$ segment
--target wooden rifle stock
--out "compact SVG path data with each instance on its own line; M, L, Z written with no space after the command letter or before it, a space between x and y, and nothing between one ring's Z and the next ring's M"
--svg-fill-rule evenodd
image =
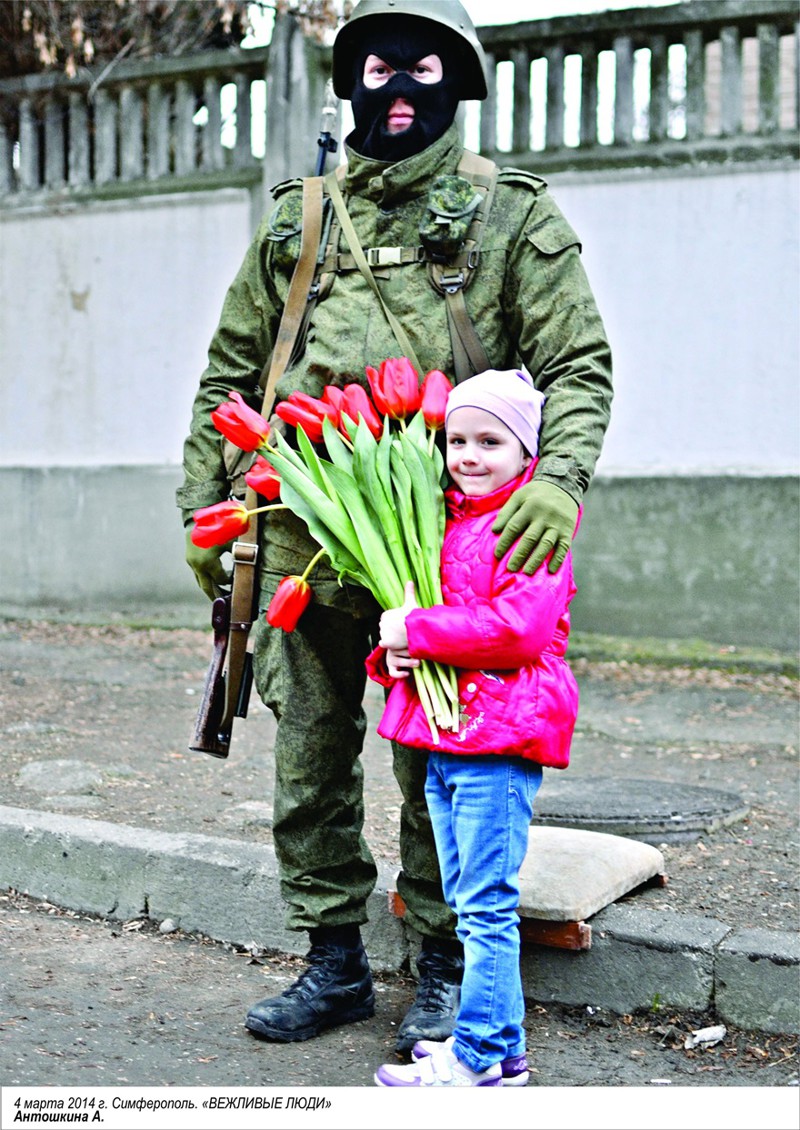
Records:
M225 662L229 644L231 596L220 596L214 600L212 607L213 651L206 676L202 698L196 720L193 740L189 748L194 751L207 753L218 758L228 758L233 717L226 717L227 685ZM253 675L251 654L247 652L233 716L246 717Z

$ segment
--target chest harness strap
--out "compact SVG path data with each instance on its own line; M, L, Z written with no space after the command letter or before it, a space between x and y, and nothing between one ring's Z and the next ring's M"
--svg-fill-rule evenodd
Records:
M437 256L420 244L414 247L374 247L363 249L348 214L340 185L346 170L341 166L325 178L325 189L333 205L333 213L321 254L320 271L312 298L320 302L329 295L336 273L359 269L376 296L399 344L418 372L422 373L407 335L386 304L373 272L413 263L425 263L431 285L444 298L457 383L492 366L467 309L464 294L479 264L480 251L496 187L498 170L494 162L469 151L464 151L456 173L471 182L480 198L464 241L456 253L448 257ZM342 231L350 248L349 253L337 250Z

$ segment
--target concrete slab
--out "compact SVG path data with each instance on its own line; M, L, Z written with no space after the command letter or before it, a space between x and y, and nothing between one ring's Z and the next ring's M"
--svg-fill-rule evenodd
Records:
M652 845L624 837L572 828L532 826L529 831L528 853L520 871L520 914L525 917L557 921L579 921L589 917L630 891L665 872L664 856Z
M796 933L751 929L733 931L721 944L715 966L715 1005L721 1018L740 1027L776 1032L800 1032L799 1004L800 1000L800 936Z
M78 817L0 806L0 888L12 888L63 907L116 919L148 918L160 923L170 918L175 926L222 941L297 954L306 950L306 934L286 931L273 848L210 836L165 833ZM528 1000L595 1005L623 1013L660 1005L706 1010L718 994L730 1020L753 1027L793 1032L800 1028L800 1010L796 996L797 942L769 931L742 931L732 936L730 927L711 918L642 910L630 904L613 904L594 915L592 949L574 952L524 942L521 962L524 990ZM386 910L394 873L383 867L368 905L369 922L363 932L374 970L395 972L407 966L412 938L405 925Z
M707 1010L713 999L715 950L730 928L714 920L665 912L657 914L628 906L611 906L600 912L592 921L592 948L575 953L544 947L531 947L523 951L521 960L525 990L530 999L607 1008L620 1013L665 1006L683 1009Z
M11 888L65 907L123 921L144 917L160 923L168 918L185 931L202 933L215 940L303 955L309 946L305 932L286 931L274 849L241 841L200 835L162 833L97 820L0 806L0 887ZM398 971L407 960L408 948L401 924L387 914L389 870L381 871L368 905L370 921L363 931L376 970Z

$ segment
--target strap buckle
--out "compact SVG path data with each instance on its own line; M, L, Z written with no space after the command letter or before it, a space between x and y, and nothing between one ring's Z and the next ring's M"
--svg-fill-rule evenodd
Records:
M378 267L394 265L400 265L402 262L402 247L371 247L366 250L366 256L369 267Z
M258 546L256 543L235 541L231 550L233 559L236 564L254 565L258 554Z
M440 279L440 283L443 289L448 293L452 294L456 293L464 287L464 275L461 270L455 274L442 275Z

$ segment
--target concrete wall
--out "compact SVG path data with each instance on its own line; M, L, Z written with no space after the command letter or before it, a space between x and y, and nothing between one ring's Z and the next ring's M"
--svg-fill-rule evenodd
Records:
M175 464L179 461L191 400L226 289L238 268L251 231L250 192L226 188L218 191L0 212L0 466L70 466Z
M758 167L733 165L696 171L653 172L621 170L612 174L553 175L548 179L557 201L584 241L583 257L613 346L616 401L599 469L606 475L698 473L771 474L796 473L800 464L800 235L798 231L800 171L795 163Z
M553 193L584 241L584 259L614 347L617 394L613 418L576 550L580 594L575 605L576 628L612 633L682 636L792 648L797 645L798 292L797 165L691 171L551 176ZM5 530L0 549L0 599L6 609L53 607L143 616L168 604L181 616L205 616L205 605L185 567L173 496L191 401L226 287L237 269L251 232L251 199L246 189L0 212L0 485Z

